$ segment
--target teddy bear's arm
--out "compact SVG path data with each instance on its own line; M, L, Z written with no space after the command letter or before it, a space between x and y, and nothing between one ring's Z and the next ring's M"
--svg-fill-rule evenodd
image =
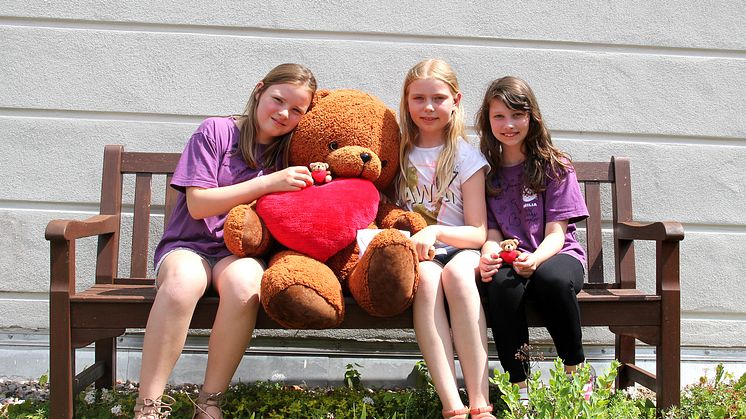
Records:
M409 231L411 234L415 234L428 225L425 220L420 214L410 211L405 211L396 205L389 203L380 203L378 213L376 219L376 223L379 228L392 228Z

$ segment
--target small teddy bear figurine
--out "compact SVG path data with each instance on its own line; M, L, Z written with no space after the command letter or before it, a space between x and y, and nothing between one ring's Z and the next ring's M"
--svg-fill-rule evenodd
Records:
M314 162L309 164L309 169L310 167L312 177L316 184L321 184L330 182L332 179L331 174L328 170L329 164L322 162Z
M519 239L508 239L500 242L499 244L502 250L499 254L499 256L505 264L512 264L517 257L521 252L517 248L519 243Z

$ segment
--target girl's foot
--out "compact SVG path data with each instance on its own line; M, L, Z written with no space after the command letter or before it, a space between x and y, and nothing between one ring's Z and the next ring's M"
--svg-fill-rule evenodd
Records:
M171 406L175 401L173 398L167 395L163 395L154 399L146 398L143 399L139 398L136 399L136 403L134 409L134 419L159 419L168 417L172 409Z
M222 419L223 415L222 414L221 407L224 400L224 393L220 392L210 393L200 390L199 394L196 401L193 401L194 407L194 411L193 418L198 419Z
M490 413L493 409L492 405L488 405L483 407L477 408L471 408L469 411L470 418L477 419L495 419L497 418Z
M442 413L444 419L466 419L466 415L469 413L469 409L465 407L464 408L447 411L444 410Z

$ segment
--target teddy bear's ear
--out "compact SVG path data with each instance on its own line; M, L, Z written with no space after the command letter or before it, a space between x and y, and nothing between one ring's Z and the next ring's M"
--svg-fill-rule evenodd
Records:
M310 111L317 103L320 99L322 99L330 94L331 94L331 90L325 89L320 89L315 92L314 96L310 105L308 109Z

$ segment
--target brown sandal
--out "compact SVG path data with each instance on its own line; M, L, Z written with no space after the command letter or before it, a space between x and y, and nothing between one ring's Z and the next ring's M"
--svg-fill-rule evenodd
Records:
M496 417L490 413L494 410L492 405L488 405L483 407L477 408L472 408L469 410L470 418L477 419L496 419Z
M466 416L469 412L469 408L465 407L461 409L456 409L448 411L442 410L442 414L445 419L466 419Z
M136 402L134 409L135 414L134 419L160 419L168 417L172 410L172 405L175 401L175 399L167 395L163 395L155 399L145 398L143 399L137 397Z
M211 393L200 390L199 394L196 400L191 402L194 404L194 411L193 418L202 417L202 415L206 415L210 419L222 419L222 414L221 407L224 401L225 392L219 392ZM219 408L219 416L214 416L207 410L213 407Z

